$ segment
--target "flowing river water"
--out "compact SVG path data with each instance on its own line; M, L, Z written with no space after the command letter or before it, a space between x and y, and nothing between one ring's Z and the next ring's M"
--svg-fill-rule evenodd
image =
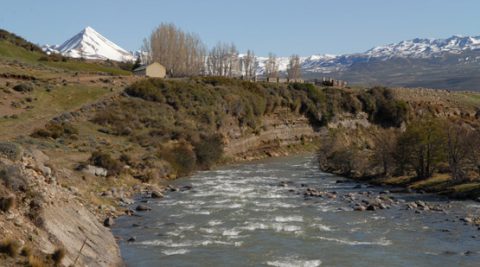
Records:
M386 188L375 188L353 182L336 183L341 177L319 171L314 155L303 155L225 166L216 170L200 172L191 177L177 180L173 183L178 186L191 185L194 189L168 193L162 200L151 200L146 204L153 209L147 212L137 212L141 216L120 217L113 229L115 235L121 238L119 242L123 258L128 266L360 266L480 266L480 230L460 221L467 214L480 214L480 203L467 201L451 201L424 194L407 194L383 192ZM355 211L351 196L359 200L365 196L375 198L383 194L394 199L386 208L373 211ZM304 192L307 187L336 193L337 198L327 197L304 198ZM406 208L407 204L421 199L433 207L442 207L437 210L421 211ZM135 242L126 242L131 237L135 237Z

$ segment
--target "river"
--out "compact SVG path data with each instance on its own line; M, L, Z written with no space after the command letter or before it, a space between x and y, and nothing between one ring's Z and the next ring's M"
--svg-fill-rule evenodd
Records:
M225 166L215 170L200 172L191 177L177 180L173 183L178 186L191 185L193 189L186 191L168 193L164 199L147 201L152 211L137 213L141 216L120 217L112 231L118 237L122 255L127 266L360 266L480 266L480 230L459 220L467 214L480 214L480 203L467 201L451 201L426 194L407 194L383 192L386 188L375 188L353 182L336 183L341 177L319 171L313 155L301 155ZM352 203L346 197L349 193L359 199L367 194L372 198L384 194L396 200L386 208L373 211L354 211ZM448 208L438 211L418 211L406 209L406 204L419 199L426 201L429 205ZM303 192L308 187L336 193L337 198L323 197L304 198ZM131 237L135 237L135 242L126 242Z

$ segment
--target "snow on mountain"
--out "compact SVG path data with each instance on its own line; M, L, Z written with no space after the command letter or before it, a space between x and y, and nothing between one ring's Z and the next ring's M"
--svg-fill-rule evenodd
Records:
M480 49L480 36L478 37L453 36L446 39L422 39L418 38L411 40L403 41L395 44L391 44L383 46L379 46L368 50L365 54L371 57L375 57L390 58L394 57L415 58L426 58L436 56L445 53L455 53L457 54L465 50L471 50Z
M386 60L397 57L404 58L428 58L440 56L446 53L457 54L467 50L473 50L480 49L480 36L476 37L453 36L445 39L423 39L417 38L412 40L408 40L382 46L375 47L363 53L350 54L344 55L314 55L307 57L301 57L301 67L304 72L319 73L328 73L342 71L348 69L352 64L360 62L367 62L372 59L377 58L381 60ZM279 66L279 71L286 71L289 61L288 57L278 57L277 62ZM259 65L259 74L263 73L267 57L258 57Z
M108 59L116 61L131 61L135 60L133 55L119 46L112 42L90 27L86 27L86 28L59 46L44 46L44 50L48 53L55 52L60 53L65 56L76 58L80 58L82 57L88 59L104 60Z

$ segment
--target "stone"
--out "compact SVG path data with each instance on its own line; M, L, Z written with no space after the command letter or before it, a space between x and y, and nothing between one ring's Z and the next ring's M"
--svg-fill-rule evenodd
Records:
M365 211L366 209L366 207L362 205L357 205L359 206L355 206L354 209L356 211Z
M131 237L126 241L129 242L135 242L136 241L136 237L133 236Z
M171 185L168 185L167 188L169 191L174 192L179 191L179 189L178 188Z
M126 211L125 209L125 214L129 216L130 216L134 215L135 211L131 209L127 209Z
M186 185L182 187L181 187L180 191L187 191L192 189L193 187L190 185Z
M362 187L362 185L360 184L357 185L352 188L355 189L361 189Z
M98 167L92 165L88 165L84 167L82 171L89 174L102 177L106 177L108 173L109 172L105 169L104 168Z
M145 205L141 204L139 204L136 208L137 211L147 211L151 210L151 208Z
M384 204L385 203L380 203L379 206L380 209L387 209L390 207Z
M473 219L470 217L464 217L466 218L461 218L460 221L470 224L473 223Z
M104 220L103 224L105 227L109 227L113 226L114 222L114 219L112 217L108 217Z
M157 191L152 191L151 194L151 198L163 198L164 196L161 192Z
M414 203L416 203L418 207L422 207L422 208L427 206L425 202L421 201L417 201Z
M375 211L376 210L376 206L372 204L370 204L366 209L366 210L371 211Z
M129 198L121 197L123 198L120 198L121 205L130 205L134 203L134 200Z

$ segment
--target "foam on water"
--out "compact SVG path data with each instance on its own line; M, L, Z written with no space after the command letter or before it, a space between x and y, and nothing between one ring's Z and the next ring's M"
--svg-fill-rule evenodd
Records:
M322 231L330 232L333 231L331 227L323 224L321 224L315 223L317 224L312 224L311 227L314 228L318 229Z
M321 260L302 260L295 258L282 258L275 260L271 261L267 261L266 264L270 266L281 267L317 267L321 265Z
M333 238L318 236L314 238L316 238L322 240L330 241L335 242L342 244L355 246L360 245L370 245L385 246L389 246L393 243L391 241L384 238L379 239L381 240L373 241L354 241L343 239Z
M219 220L210 220L207 224L210 226L215 226L223 224L223 222Z
M187 249L168 249L166 250L162 250L162 253L168 256L173 255L185 254L191 251Z
M277 222L303 222L303 217L301 216L295 215L297 216L276 216L274 220Z
M224 230L222 233L223 236L238 236L241 232L237 230L233 229L228 229L230 230Z

